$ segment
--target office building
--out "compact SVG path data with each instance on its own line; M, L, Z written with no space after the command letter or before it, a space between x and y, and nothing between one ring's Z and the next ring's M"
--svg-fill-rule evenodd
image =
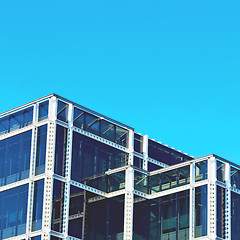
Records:
M214 155L210 155L196 159L138 133L132 128L54 94L47 96L4 113L0 114L0 239L31 240L137 240L191 240L240 239L240 166Z

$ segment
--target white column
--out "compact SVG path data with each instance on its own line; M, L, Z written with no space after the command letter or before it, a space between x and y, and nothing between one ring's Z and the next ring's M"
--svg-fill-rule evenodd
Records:
M69 104L68 119L68 123L67 142L66 152L65 169L65 176L67 181L66 181L64 190L64 194L63 213L63 229L64 239L67 240L68 236L68 223L69 213L70 193L70 186L71 172L71 168L72 148L72 141L73 129L72 131L73 125L73 111L74 109L72 104Z
M143 169L147 171L148 169L148 135L144 135L143 138Z
M224 222L225 228L225 239L227 240L231 240L231 189L230 191L231 184L230 169L230 165L229 163L225 163L225 182L226 186L225 193L225 224Z
M45 240L49 240L50 238L49 234L51 230L51 225L52 205L53 183L54 164L55 146L56 125L57 105L57 100L55 96L53 96L49 101L49 119L48 124L46 156L45 169L45 176L44 191L43 212L43 234L42 239Z
M210 240L215 240L216 238L216 158L214 157L210 157L208 160L208 236Z
M189 198L190 202L189 207L190 207L189 216L189 238L190 240L194 239L195 233L195 186L194 188L195 180L195 163L191 163L190 166L190 183Z
M33 178L35 174L35 166L36 158L37 138L37 130L36 126L38 113L38 105L36 104L34 104L33 111L33 126L32 131L31 148L30 165L29 176L30 182L29 182L28 201L27 214L26 233L27 237L30 237L30 234L32 226L32 218L34 195L34 183Z

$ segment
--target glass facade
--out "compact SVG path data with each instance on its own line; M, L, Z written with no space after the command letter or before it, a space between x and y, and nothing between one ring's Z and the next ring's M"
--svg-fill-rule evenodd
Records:
M53 94L24 106L0 115L0 239L31 240L56 240L68 238L74 240L175 240L238 239L240 234L240 220L239 216L240 206L240 167L215 155L210 155L196 159L137 133L132 128L108 118Z

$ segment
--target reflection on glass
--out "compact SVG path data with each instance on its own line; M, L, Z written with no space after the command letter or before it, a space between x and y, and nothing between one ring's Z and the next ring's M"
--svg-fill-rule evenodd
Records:
M137 171L136 169L134 172L134 189L145 193L148 193L148 175L142 173Z
M73 180L80 181L91 176L98 175L108 170L120 167L125 165L126 161L126 154L117 149L111 147L89 138L75 132L73 134L73 139L72 162L72 170L71 174Z
M156 174L150 176L149 181L149 185L151 195L152 194L157 193L157 192L166 190L184 185L189 184L190 180L190 169L189 165L176 169Z
M68 121L68 109L69 105L61 101L58 101L57 114L57 119L58 119L62 121L67 123Z
M231 167L231 186L235 188L240 189L240 170L237 169L233 167Z
M0 141L0 160L1 164L0 171L0 186L6 185L11 183L25 179L29 177L30 160L31 144L31 139L32 131L29 131L22 133L6 139Z
M139 158L135 156L134 157L133 165L139 168L143 168L143 159Z
M194 159L193 158L185 155L161 144L149 139L148 144L148 153L149 157L150 157L163 163L170 165L172 165L190 160Z
M53 190L52 209L52 224L51 229L58 232L62 232L62 220L63 202L64 198L63 194L64 188L64 182L59 181L54 179L53 186Z
M220 182L225 182L225 164L219 161L217 161L217 180L222 181Z
M126 146L126 140L128 131L127 130L113 124L101 118L85 112L77 108L74 108L74 114L73 125L77 127L102 137L108 140L116 143L123 146Z
M196 163L195 164L195 179L196 183L198 181L204 180L208 178L208 173L207 160L203 161L200 162Z
M134 151L135 151L142 154L143 153L142 151L143 147L142 149L143 140L143 136L142 136L138 134L134 133Z
M86 216L86 239L91 240L104 240L108 239L123 240L124 215L124 196L122 195L117 197L109 199L100 200L91 202L88 201L87 207L88 213Z
M42 220L43 202L44 182L44 181L43 179L35 182L34 183L34 196L32 221L32 231L36 231L41 229L42 227Z
M49 101L47 101L40 103L39 106L38 121L42 121L48 118L48 111Z
M236 193L232 192L231 193L231 239L239 239L240 233L240 213L240 195Z
M195 188L195 237L199 237L207 235L207 185L206 185L199 187Z
M189 239L189 191L188 190L180 192L155 199L151 200L146 200L136 201L134 204L133 227L133 240L155 240L159 239L164 240L170 240L174 239L187 240Z
M223 238L221 239L225 239L225 224L224 220L225 216L225 189L218 186L217 187L217 212L216 210L217 216L217 236Z
M32 124L33 116L33 107L28 107L30 108L25 109L7 116L0 119L0 135L2 135L16 130L30 125Z
M44 125L38 128L37 137L37 145L36 158L36 162L35 175L38 175L44 173L45 169L45 165L46 151L47 133L47 125Z
M64 169L66 151L67 141L67 129L59 125L57 125L56 132L56 136L55 153L55 157L54 172L59 175L64 176L65 176Z
M25 234L26 230L27 209L28 189L28 185L29 184L25 185L8 190L1 192L0 193L0 239L4 239L20 235Z
M164 168L160 166L150 162L148 162L148 170L149 172L157 170Z

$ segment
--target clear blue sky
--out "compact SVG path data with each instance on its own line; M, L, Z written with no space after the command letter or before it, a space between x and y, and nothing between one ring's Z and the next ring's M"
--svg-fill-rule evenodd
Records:
M136 131L196 157L214 153L240 165L240 18L240 1L201 0L111 1L81 1L77 0L63 1L8 1L0 1L0 78L1 84L0 113L54 92L62 96L133 127Z

